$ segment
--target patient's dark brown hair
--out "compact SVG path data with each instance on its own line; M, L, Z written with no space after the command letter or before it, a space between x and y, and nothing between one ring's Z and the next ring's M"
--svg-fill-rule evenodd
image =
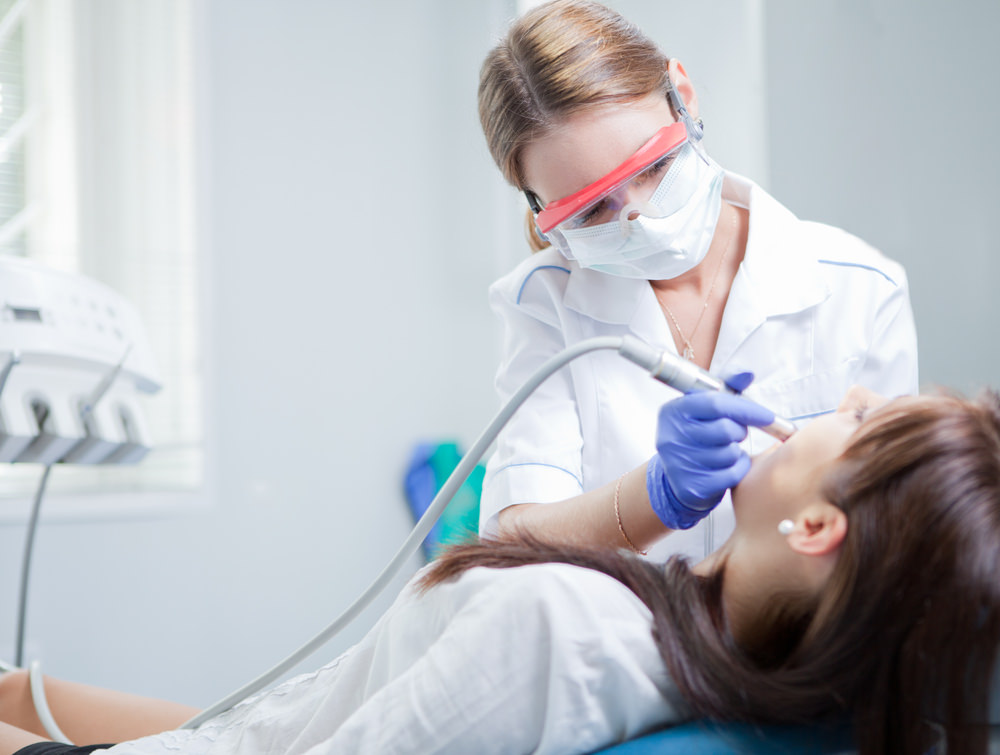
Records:
M990 680L1000 641L1000 399L991 391L973 402L950 396L899 399L880 411L858 431L825 483L827 498L847 513L848 531L832 574L818 598L778 595L761 611L752 630L737 643L728 629L721 596L725 565L709 577L698 577L679 556L659 566L613 550L545 543L529 537L460 546L445 553L423 580L426 589L476 566L499 568L546 562L565 562L604 572L624 583L650 608L658 650L679 689L697 716L778 724L851 717L860 753L925 753L944 737L949 754L987 752L987 714Z

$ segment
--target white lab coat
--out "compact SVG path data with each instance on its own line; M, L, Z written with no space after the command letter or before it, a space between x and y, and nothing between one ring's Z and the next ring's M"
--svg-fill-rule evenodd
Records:
M481 755L584 753L630 739L660 726L689 718L652 638L650 611L630 590L607 574L565 564L539 564L506 569L476 568L421 595L410 585L364 639L341 658L316 672L299 676L209 721L196 730L173 731L120 744L107 751L115 755L429 755L433 753L474 753Z
M750 369L757 376L746 395L798 424L835 409L847 389L855 382L887 396L915 393L918 388L916 338L904 269L852 235L825 225L800 220L751 181L726 173L723 198L749 210L750 223L746 254L731 287L710 372L723 376ZM579 358L548 380L523 406L501 435L486 468L479 526L484 535L494 532L498 513L509 504L556 502L603 485L648 460L653 455L657 412L678 393L611 351L601 351ZM548 358L569 345L596 336L634 335L659 349L677 353L668 325L647 281L621 278L583 269L549 248L532 256L490 288L490 303L503 322L503 355L495 383L504 401ZM699 558L721 544L732 530L732 510L727 497L708 520L687 531L674 533L653 550L654 559L676 552ZM774 441L753 429L744 447L753 455Z

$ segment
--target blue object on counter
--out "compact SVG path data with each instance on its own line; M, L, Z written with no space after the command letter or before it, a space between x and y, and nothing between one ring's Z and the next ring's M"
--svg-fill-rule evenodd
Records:
M405 474L404 485L407 501L415 521L422 516L462 457L457 442L421 442L415 447ZM455 495L426 537L422 545L425 557L430 560L436 557L445 546L468 541L478 534L479 506L485 469L478 464Z

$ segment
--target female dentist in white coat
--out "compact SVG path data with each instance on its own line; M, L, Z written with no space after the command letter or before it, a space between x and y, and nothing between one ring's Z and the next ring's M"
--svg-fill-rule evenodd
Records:
M751 372L734 380L745 396L799 424L834 410L849 385L858 384L889 397L918 391L916 338L904 269L847 232L799 219L751 181L723 170L703 150L696 92L681 63L668 58L635 27L609 8L584 0L556 0L527 12L489 54L480 73L479 114L491 153L507 180L525 193L530 209L529 232L536 253L491 287L490 300L504 327L503 358L497 374L497 390L505 400L548 358L575 342L597 336L635 335L656 348L678 353L720 377ZM675 551L701 558L722 542L733 528L727 492L746 473L748 458L773 442L753 427L769 424L773 415L734 395L704 394L683 397L612 352L596 352L573 362L535 392L499 438L484 480L480 528L485 535L523 529L544 537L608 544L662 556Z

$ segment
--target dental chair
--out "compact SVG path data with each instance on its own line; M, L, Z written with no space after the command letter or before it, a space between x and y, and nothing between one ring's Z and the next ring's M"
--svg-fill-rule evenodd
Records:
M849 728L755 726L744 724L722 724L696 721L687 724L658 731L600 751L601 755L835 755L848 755L854 751Z
M693 722L685 725L655 732L600 751L600 755L853 755L855 751L849 730L826 730L810 727L757 727L740 724L713 724L705 722ZM993 723L990 728L989 753L996 755L1000 752L1000 724ZM927 755L934 755L936 749Z
M743 724L721 724L704 721L695 721L690 723L657 731L600 751L600 755L850 755L855 753L849 726L831 727L754 726ZM990 755L1000 755L1000 667L994 673L988 721L990 731L989 750ZM926 755L935 755L939 750L933 750Z

